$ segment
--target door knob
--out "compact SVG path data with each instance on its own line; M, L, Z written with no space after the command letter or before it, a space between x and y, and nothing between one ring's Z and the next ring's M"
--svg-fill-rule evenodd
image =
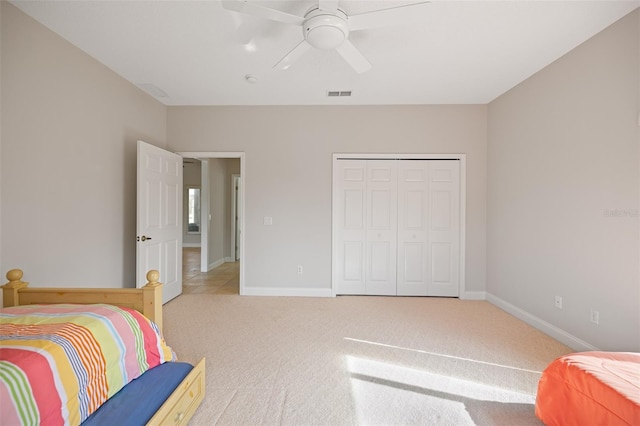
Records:
M143 241L143 242L147 240L151 240L153 238L144 236L140 237L138 235L137 240L138 241Z

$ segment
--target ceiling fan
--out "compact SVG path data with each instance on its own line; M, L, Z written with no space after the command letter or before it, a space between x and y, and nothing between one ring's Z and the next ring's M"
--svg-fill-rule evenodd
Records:
M371 64L349 40L350 32L404 23L420 17L430 1L425 1L352 15L348 15L338 7L339 0L318 0L318 5L307 11L304 16L295 15L262 6L246 0L222 0L222 4L225 9L256 16L301 27L304 39L279 61L273 67L279 69L287 69L305 53L312 48L325 49L335 49L352 68L358 73L363 73L371 68Z

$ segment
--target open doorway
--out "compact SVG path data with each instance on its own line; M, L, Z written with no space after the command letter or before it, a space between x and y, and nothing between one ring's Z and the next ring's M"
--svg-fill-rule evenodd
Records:
M200 247L183 247L183 290L182 294L220 294L236 295L240 294L239 281L240 283L240 261L222 263L209 271L205 272L199 272L200 256Z
M199 185L185 178L185 224L183 254L183 290L185 294L196 293L244 294L244 194L243 187L244 165L244 153L190 152L179 152L185 163L185 176L194 174L193 170L186 170L192 163L198 165L200 174ZM199 204L199 212L190 211ZM192 198L186 198L190 193Z

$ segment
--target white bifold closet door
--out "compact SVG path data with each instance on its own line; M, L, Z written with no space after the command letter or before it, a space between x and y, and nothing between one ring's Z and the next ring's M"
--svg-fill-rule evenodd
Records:
M336 294L400 295L413 296L458 296L459 282L459 218L460 176L459 161L439 160L338 160L334 176L334 234L333 277Z

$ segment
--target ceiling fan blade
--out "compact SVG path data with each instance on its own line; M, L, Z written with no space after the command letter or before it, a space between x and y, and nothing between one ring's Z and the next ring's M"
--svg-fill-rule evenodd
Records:
M345 40L343 43L336 48L337 51L345 60L357 73L363 73L367 71L371 68L371 64L367 60L357 49L349 40Z
M286 70L305 53L313 47L305 40L304 40L295 47L284 57L277 63L272 67L282 70Z
M349 16L349 29L352 31L381 27L405 23L422 19L429 7L430 1L422 2L369 12Z
M222 0L222 5L225 9L242 13L244 13L287 24L300 25L304 22L304 18L299 16L279 11L274 9L268 8L251 3L247 0Z
M339 0L319 0L319 3L318 8L323 11L330 12L335 12L338 10L338 6Z

